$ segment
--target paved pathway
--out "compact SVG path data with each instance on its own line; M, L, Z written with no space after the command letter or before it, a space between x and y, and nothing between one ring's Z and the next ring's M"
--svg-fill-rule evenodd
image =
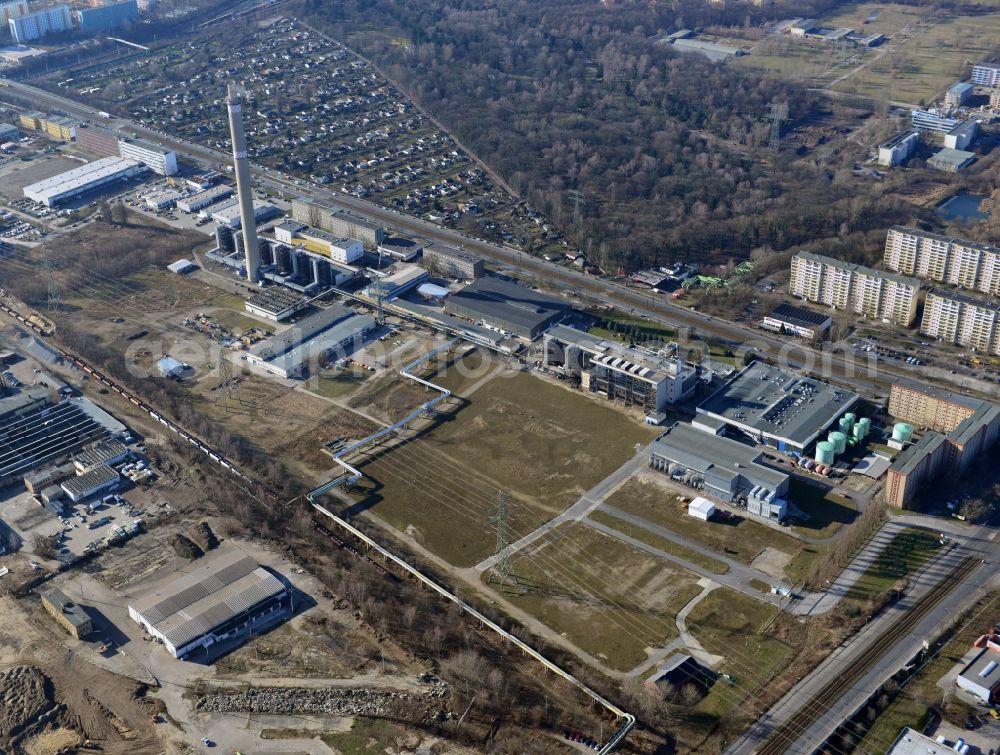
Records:
M477 572L482 573L496 564L501 557L513 555L564 523L583 520L588 514L600 506L604 498L638 471L647 465L652 444L648 444L638 450L632 458L584 494L564 512L513 543L502 552L484 560L474 567Z

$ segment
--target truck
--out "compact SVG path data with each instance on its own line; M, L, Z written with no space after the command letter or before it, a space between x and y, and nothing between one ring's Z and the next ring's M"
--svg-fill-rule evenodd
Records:
M109 113L105 111L99 111L98 114L101 118L108 119L112 118L111 117L110 113Z

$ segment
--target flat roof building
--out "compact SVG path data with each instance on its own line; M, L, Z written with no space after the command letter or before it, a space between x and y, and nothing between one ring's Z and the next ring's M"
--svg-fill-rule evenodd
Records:
M177 208L188 213L196 212L231 196L235 193L232 186L224 185L217 185L200 192L184 199L178 200L177 204Z
M264 289L253 295L245 304L245 309L252 314L265 319L277 322L287 319L307 305L307 300L302 296L283 287L274 286Z
M914 381L901 379L894 384L890 393L889 412L894 418L922 428L933 428L896 457L888 471L884 494L887 502L894 506L910 509L917 495L932 481L947 470L952 474L962 474L974 460L994 446L1000 436L1000 406L984 400L963 396Z
M956 679L957 686L971 693L988 705L1000 701L1000 653L990 647L986 647L977 652L960 672Z
M916 228L894 225L887 233L883 262L886 267L901 273L994 295L1000 295L1000 248L992 245L924 231Z
M970 83L986 87L993 88L1000 86L1000 63L981 63L973 66L970 77Z
M78 474L86 473L101 465L113 465L121 463L128 457L129 451L128 447L118 439L112 438L96 442L73 456L73 464Z
M896 135L878 147L878 165L889 167L905 164L915 152L920 142L920 136L919 131L911 129Z
M423 250L423 258L426 266L432 273L462 280L475 280L483 277L485 273L485 262L481 257L435 243L428 243Z
M957 172L975 161L976 157L975 153L959 149L954 149L946 146L937 153L927 160L927 165L932 168L946 172Z
M682 53L699 53L713 62L723 62L734 56L740 56L745 54L740 48L709 41L689 38L680 38L673 41L673 48Z
M77 639L87 636L93 631L92 619L79 604L73 601L58 588L53 588L40 593L41 603L48 613L54 617L58 623L64 627L70 635Z
M464 318L487 327L528 340L534 340L548 328L566 316L571 308L568 303L521 285L494 277L485 277L477 280L449 297L445 304L445 311L453 315Z
M96 494L117 486L121 479L119 473L113 468L104 463L94 467L89 471L65 481L60 485L69 498L75 503L82 501Z
M659 412L669 405L690 397L698 386L697 371L676 357L676 345L666 353L649 349L630 348L565 325L556 325L544 334L543 365L546 369L580 380L581 389L613 401L619 401L629 406L638 406L646 412Z
M785 302L780 304L762 319L761 326L768 330L791 333L798 336L812 340L820 338L829 328L833 319L828 315Z
M391 301L408 292L429 278L429 273L417 265L402 263L397 265L386 275L380 278L376 278L365 290L365 295L375 300L381 295L384 301Z
M954 752L952 748L920 733L909 727L905 727L885 755L947 755Z
M297 377L308 371L312 361L324 358L333 353L339 356L347 356L363 343L365 336L377 327L375 320L367 315L357 314L354 310L338 305L334 305L302 320L294 326L252 347L246 358L248 363L282 378Z
M172 150L150 141L143 139L119 139L119 153L122 158L130 159L145 165L151 170L159 175L168 176L175 175L178 171L176 153Z
M240 207L238 201L212 212L211 218L221 225L233 229L237 229L241 227ZM258 223L272 217L280 212L273 204L260 200L253 200L253 207L255 219Z
M963 121L943 136L943 146L957 150L964 150L968 147L973 144L979 133L980 121L974 117Z
M762 451L743 443L700 430L689 424L676 423L652 443L649 467L667 474L675 481L701 491L706 495L730 504L746 504L750 512L768 519L781 519L785 516L789 476L760 462ZM751 497L759 503L756 511L749 506Z
M411 239L398 236L386 237L378 246L378 250L380 254L384 254L403 262L413 262L423 251L423 245Z
M383 227L365 217L356 214L342 207L333 206L302 198L294 198L292 202L291 213L293 219L343 238L359 239L368 249L376 249L386 236Z
M50 207L112 183L130 178L146 171L146 166L136 161L118 157L105 157L24 187L23 194L27 198Z
M95 126L91 126L85 129L81 128L77 131L76 140L78 146L90 152L106 157L120 157L119 139L112 131Z
M945 342L973 349L982 354L1000 354L1000 302L973 297L965 293L935 288L927 292L920 328L920 334Z
M176 658L182 658L200 650L207 651L217 644L234 642L290 616L290 591L283 581L239 551L220 554L161 588L129 605L129 615L160 643Z
M742 433L756 442L773 446L781 450L795 450L802 453L827 429L860 400L859 395L846 389L836 388L815 379L795 374L761 362L754 362L746 367L731 380L710 396L697 408L697 412L726 422L727 426Z
M974 88L973 84L960 81L950 86L947 90L945 95L944 102L947 107L955 108L965 104L971 98Z
M934 112L923 110L911 110L911 125L916 129L924 131L930 131L945 134L959 124L959 120L941 115Z
M919 296L920 284L919 280L804 251L795 254L791 261L790 294L812 302L823 304L838 310L845 311L907 327L915 320Z

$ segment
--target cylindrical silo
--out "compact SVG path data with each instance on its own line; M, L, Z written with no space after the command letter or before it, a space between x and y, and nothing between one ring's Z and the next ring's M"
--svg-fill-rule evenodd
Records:
M847 441L847 436L845 433L838 431L834 431L828 434L828 441L833 443L835 454L839 455L843 453L846 447Z
M849 412L844 415L844 419L848 420L853 428L857 418L854 413Z
M909 423L896 423L893 428L892 439L901 442L908 442L912 438L913 428Z
M864 417L858 421L858 425L863 428L863 437L867 437L871 430L871 422L870 418Z
M833 443L828 441L821 441L816 444L815 459L818 463L826 465L831 465L834 463L835 451L835 447Z
M859 422L860 423L855 424L852 431L852 437L859 441L865 437L865 430L863 425Z

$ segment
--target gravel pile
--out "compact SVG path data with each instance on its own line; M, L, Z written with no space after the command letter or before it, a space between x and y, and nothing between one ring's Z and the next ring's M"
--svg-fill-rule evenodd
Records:
M252 688L233 694L215 693L202 696L197 705L198 710L209 712L283 714L328 714L342 716L386 717L423 722L430 722L447 718L447 687L438 685L426 692L418 693L370 689L354 689Z

